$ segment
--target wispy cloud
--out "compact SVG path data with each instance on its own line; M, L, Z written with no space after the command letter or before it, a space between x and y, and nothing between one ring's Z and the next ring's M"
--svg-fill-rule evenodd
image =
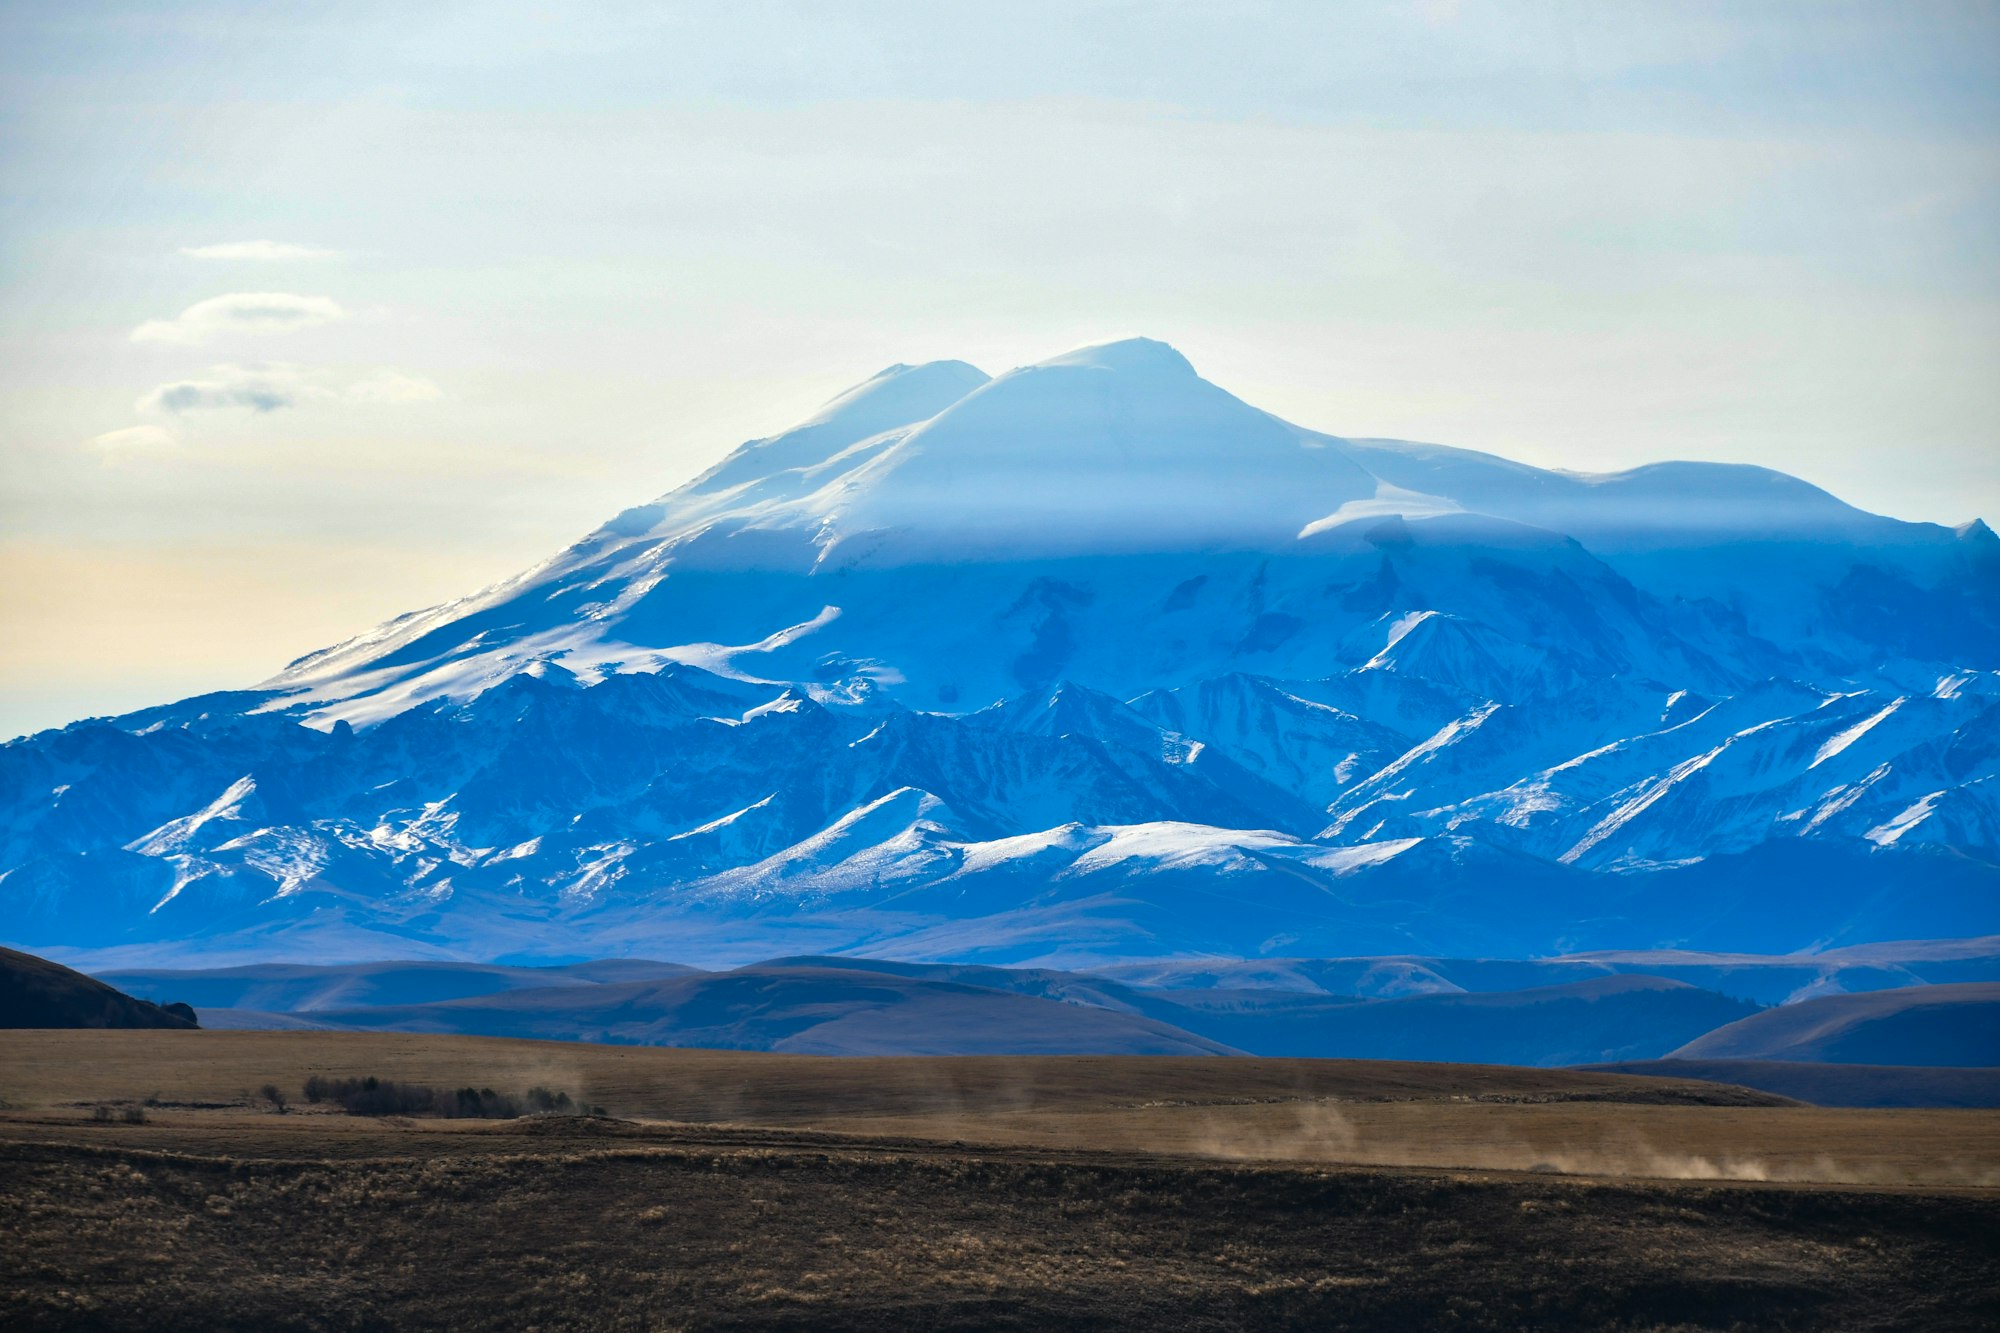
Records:
M107 432L93 437L87 442L91 445L113 450L131 448L158 448L174 445L181 439L179 432L165 425L144 424Z
M173 319L147 321L134 329L129 337L135 342L198 344L220 335L285 333L327 324L346 318L347 312L332 298L281 293L233 293L198 302Z
M199 377L161 384L140 398L136 405L138 411L174 414L236 408L265 413L312 404L342 401L372 404L399 404L438 399L443 391L426 378L387 368L342 384L328 373L288 363L251 365L218 364Z
M435 400L443 396L440 387L425 378L391 370L384 370L349 384L343 396L350 401L395 404Z
M267 240L251 240L181 248L180 253L185 256L205 260L263 262L331 260L341 257L341 252L321 247Z

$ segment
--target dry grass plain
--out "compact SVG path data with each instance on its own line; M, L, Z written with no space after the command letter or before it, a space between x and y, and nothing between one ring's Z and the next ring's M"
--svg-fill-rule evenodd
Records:
M1557 1071L1340 1061L1102 1058L837 1059L396 1034L0 1032L0 1327L1050 1327L1993 1327L2000 1310L2000 1112L1825 1110L1711 1085ZM369 1073L437 1086L560 1087L620 1119L500 1122L360 1119L310 1107L283 1116L251 1107L255 1088ZM144 1124L92 1123L93 1103L154 1100Z

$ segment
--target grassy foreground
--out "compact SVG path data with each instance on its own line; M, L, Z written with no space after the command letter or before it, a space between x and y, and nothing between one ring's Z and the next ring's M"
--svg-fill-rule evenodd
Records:
M13 1328L808 1327L1989 1328L2000 1318L2000 1192L1977 1181L2000 1157L2000 1117L1988 1112L1831 1112L1723 1089L1557 1072L1328 1062L1201 1060L856 1061L341 1034L3 1033L0 1044L0 1326ZM387 1077L506 1085L557 1080L622 1120L363 1120L325 1111L260 1112L249 1089L367 1067ZM1480 1169L1477 1161L1368 1165L1373 1156L1461 1158L1511 1145L1532 1170ZM92 1122L93 1102L158 1092L143 1124ZM1695 1160L1795 1181L1689 1179ZM1894 1172L1929 1183L1853 1183Z

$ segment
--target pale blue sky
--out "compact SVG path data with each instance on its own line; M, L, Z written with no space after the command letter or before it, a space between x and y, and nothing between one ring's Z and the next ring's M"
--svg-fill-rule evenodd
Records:
M892 362L959 356L995 372L1082 343L1142 332L1175 343L1213 380L1304 425L1489 448L1541 464L1605 470L1670 457L1748 460L1794 471L1869 509L1938 522L2000 517L2000 7L1992 4L1225 4L153 4L0 5L0 734L261 678L299 652L509 573Z

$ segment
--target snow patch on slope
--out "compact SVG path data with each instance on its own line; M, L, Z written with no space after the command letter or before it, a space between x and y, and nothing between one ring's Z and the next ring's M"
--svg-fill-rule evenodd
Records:
M1899 696L1880 710L1841 732L1824 743L1816 753L1808 769L1814 769L1843 752L1873 728L1887 719L1907 701Z

